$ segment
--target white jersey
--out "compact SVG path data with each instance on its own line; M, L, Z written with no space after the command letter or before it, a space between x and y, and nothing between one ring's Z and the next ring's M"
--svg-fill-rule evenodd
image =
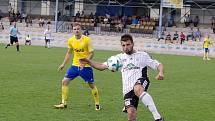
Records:
M156 70L158 65L160 64L157 60L153 60L146 52L136 52L130 55L123 53L117 55L115 55L121 59L123 65L121 69L122 76L123 90L123 95L127 94L129 92L133 89L135 84L139 78L143 77L142 72L143 68L148 67L149 67Z
M50 30L46 29L44 33L46 39L51 39L51 30L49 29Z

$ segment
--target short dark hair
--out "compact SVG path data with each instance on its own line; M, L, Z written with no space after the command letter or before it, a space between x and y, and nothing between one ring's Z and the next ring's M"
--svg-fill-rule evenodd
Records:
M121 36L121 41L125 41L123 42L130 40L128 41L132 41L130 42L133 43L133 39L131 35L129 34L123 34L125 35Z

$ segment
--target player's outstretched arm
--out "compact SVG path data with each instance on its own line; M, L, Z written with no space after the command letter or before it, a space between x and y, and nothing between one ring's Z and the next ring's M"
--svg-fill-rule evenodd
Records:
M95 62L86 58L83 58L79 60L80 62L80 63L84 64L88 64L94 68L98 70L102 71L108 68L107 65L103 64L104 63Z
M159 64L157 68L158 72L157 76L155 78L158 80L163 80L164 78L164 69L163 64Z
M68 49L63 62L58 68L58 71L62 71L66 64L69 60L71 56L70 49L69 47Z

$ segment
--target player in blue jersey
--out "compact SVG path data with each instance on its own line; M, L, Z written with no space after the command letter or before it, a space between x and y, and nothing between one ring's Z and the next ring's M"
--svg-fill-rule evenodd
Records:
M5 49L6 48L7 50L8 47L13 45L14 42L16 45L17 52L19 52L19 47L18 36L16 35L20 34L20 33L17 28L16 26L16 22L13 22L13 26L11 27L9 33L10 31L10 43L6 45Z

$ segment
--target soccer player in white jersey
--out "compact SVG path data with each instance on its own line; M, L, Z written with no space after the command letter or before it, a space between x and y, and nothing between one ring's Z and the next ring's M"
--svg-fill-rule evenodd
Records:
M147 90L149 86L149 80L147 74L147 67L149 67L158 71L158 72L155 78L158 80L163 80L164 78L164 72L163 65L159 62L156 60L151 59L151 57L145 52L139 52L133 49L134 45L132 36L128 34L126 34L121 37L121 44L123 51L124 52L117 55L115 56L119 57L122 61L123 66L121 70L123 83L123 92L124 98L125 112L127 112L128 117L128 121L136 121L136 117L138 104L139 100L147 107L152 114L155 121L164 121L164 120L158 112L153 100L149 93L147 93ZM101 63L97 62L84 58L83 58L79 61L83 64L88 64L92 66L94 68L102 71L108 68L106 63Z
M52 33L50 27L48 25L48 28L44 31L45 39L45 48L50 48L50 42L52 37L51 34Z

